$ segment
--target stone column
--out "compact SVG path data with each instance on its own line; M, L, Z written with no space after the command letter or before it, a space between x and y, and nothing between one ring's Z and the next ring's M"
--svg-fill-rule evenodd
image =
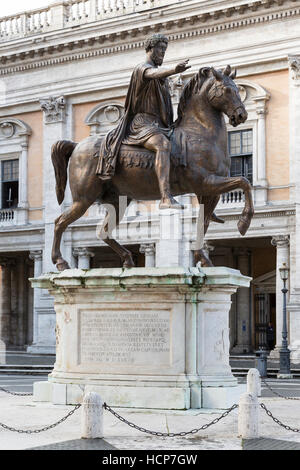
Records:
M25 322L27 310L28 309L27 302L28 297L27 295L28 287L26 283L27 281L27 272L25 259L23 257L18 259L17 265L18 285L18 317L17 340L17 344L20 346L24 346L25 342L25 333L26 329Z
M1 285L0 308L0 363L6 364L5 357L6 349L8 345L10 337L10 326L11 304L11 266L12 260L5 258L0 258L1 274Z
M38 289L34 289L33 300L33 339L32 344L27 349L28 352L34 352L34 348L38 347L39 339L39 317L38 308L40 303L40 299L41 291ZM34 261L34 276L35 278L39 277L42 273L43 254L42 250L36 250L30 252L29 258Z
M290 160L290 202L295 205L296 212L295 219L295 224L290 233L290 296L288 306L288 311L290 316L289 327L289 335L290 343L289 348L291 351L291 362L300 363L300 55L289 57L289 93L290 97L289 104L289 112L290 146L289 150Z
M155 244L153 243L144 243L146 244L141 244L140 248L140 252L145 254L145 267L155 267Z
M78 269L90 269L90 261L91 257L94 257L94 253L90 250L87 248L83 247L73 248L73 256L78 257Z
M19 285L18 272L18 260L17 258L11 267L11 303L10 324L10 328L9 343L12 348L17 345L18 325L18 317L19 313L18 308L18 298L22 290Z
M279 358L279 351L281 347L282 339L282 328L283 306L283 295L281 291L283 287L283 282L281 279L279 269L285 262L288 267L289 265L289 237L286 235L279 235L272 238L271 242L273 246L276 246L276 344L274 350L271 350L270 357L275 358ZM289 325L288 330L289 332Z
M248 353L251 349L251 342L250 335L251 327L250 323L251 319L249 291L249 288L245 287L241 287L237 292L236 297L236 316L237 314L236 323L237 328L236 335L237 342L231 351L234 353ZM249 258L250 254L249 250L245 249L238 249L236 252L238 259L238 268L242 274L248 276L249 274Z

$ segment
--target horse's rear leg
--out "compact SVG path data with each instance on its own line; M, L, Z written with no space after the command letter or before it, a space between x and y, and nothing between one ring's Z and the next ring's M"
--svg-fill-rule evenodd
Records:
M213 216L216 205L217 206L220 196L211 197L203 196L197 196L199 204L204 204L204 237L207 231L211 220L213 220ZM202 267L212 267L213 265L208 255L207 256L202 247L200 250L195 250L194 255L195 263L200 262Z
M54 236L53 244L52 249L52 261L56 266L59 271L63 271L65 269L69 269L69 265L63 258L60 249L62 235L66 228L73 222L82 216L90 206L92 204L91 201L85 199L80 201L73 202L72 206L58 217L55 221Z
M132 200L126 200L127 204L128 205L124 204L122 208L120 209L119 201L116 197L113 201L104 201L108 204L107 209L107 214L105 218L101 228L97 235L100 238L118 254L123 262L123 267L127 268L135 266L134 262L132 258L132 253L113 239L111 235L113 230L118 226L122 219L125 213L127 207Z

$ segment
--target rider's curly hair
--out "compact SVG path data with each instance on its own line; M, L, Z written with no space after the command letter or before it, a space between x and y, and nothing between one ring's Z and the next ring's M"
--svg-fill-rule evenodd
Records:
M165 35L158 33L156 33L147 38L145 42L145 48L146 52L147 52L153 48L156 44L160 42L164 42L167 46L168 44L168 39Z

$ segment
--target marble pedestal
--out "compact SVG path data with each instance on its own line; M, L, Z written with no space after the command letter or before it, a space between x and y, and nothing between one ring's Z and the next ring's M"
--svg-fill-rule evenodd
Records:
M50 401L63 404L73 404L81 401L84 392L95 391L111 406L160 409L227 408L238 401L240 393L244 392L232 374L229 362L229 337L228 318L232 295L239 286L249 286L250 278L241 275L239 271L223 267L213 268L151 268L68 270L58 273L47 274L31 280L32 286L47 289L54 296L57 321L56 330L56 362L47 382L34 383L34 399L38 401Z

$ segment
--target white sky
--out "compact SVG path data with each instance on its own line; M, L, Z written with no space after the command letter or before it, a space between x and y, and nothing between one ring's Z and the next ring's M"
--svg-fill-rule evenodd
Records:
M31 10L37 8L43 7L55 2L55 0L0 0L0 17L2 17L25 11Z

